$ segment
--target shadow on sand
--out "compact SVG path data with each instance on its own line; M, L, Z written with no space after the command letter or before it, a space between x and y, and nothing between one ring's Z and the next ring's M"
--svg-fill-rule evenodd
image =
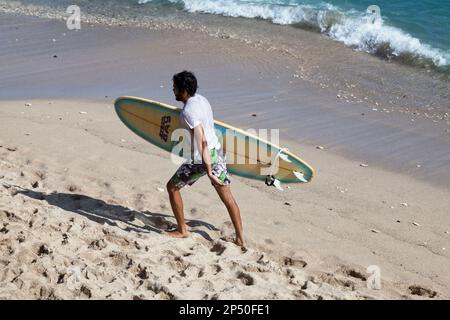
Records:
M161 233L177 226L166 218L173 218L169 215L147 211L142 212L133 210L120 205L109 204L102 200L90 197L85 195L55 192L49 194L26 189L20 189L18 193L37 200L45 201L49 204L60 208L66 211L70 211L83 216L91 220L100 224L105 224L118 227L117 221L127 226L122 230L146 233L154 232ZM189 227L204 227L209 230L220 231L215 226L200 220L188 220L187 218L186 223ZM191 230L190 232L199 234L209 241L214 241L207 232L200 230ZM134 223L136 220L140 220L145 226L141 226Z

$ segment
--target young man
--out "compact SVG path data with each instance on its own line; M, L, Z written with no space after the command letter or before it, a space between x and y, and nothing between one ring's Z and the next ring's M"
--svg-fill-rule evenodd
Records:
M167 233L171 236L177 238L183 238L188 236L187 227L184 220L183 203L180 192L180 189L187 185L191 185L195 182L202 176L206 174L215 188L220 198L227 208L236 232L235 245L244 246L242 221L241 220L239 208L230 190L230 180L227 174L225 159L218 139L215 133L212 109L207 99L199 94L196 93L197 89L197 78L190 72L184 71L173 76L173 91L177 101L183 102L184 106L180 118L182 126L190 132L191 136L191 143L196 144L197 148L193 155L193 159L182 164L167 184L167 188L169 195L172 209L178 224L177 230Z

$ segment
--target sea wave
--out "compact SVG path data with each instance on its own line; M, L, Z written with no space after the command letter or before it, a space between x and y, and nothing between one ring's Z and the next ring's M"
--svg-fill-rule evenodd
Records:
M170 3L183 6L185 11L216 14L225 16L261 19L269 20L276 24L293 25L315 29L342 43L356 50L368 52L384 58L401 60L409 64L425 65L429 64L434 66L447 68L450 64L450 52L435 48L414 37L405 31L390 25L382 16L378 16L371 11L363 12L352 10L345 11L326 2L311 2L311 4L301 4L297 1L262 0L165 0ZM138 3L143 4L154 1L152 0L138 0Z

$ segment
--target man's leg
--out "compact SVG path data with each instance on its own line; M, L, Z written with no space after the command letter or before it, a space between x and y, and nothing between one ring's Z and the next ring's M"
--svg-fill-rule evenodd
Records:
M233 224L236 231L236 235L235 244L242 246L244 245L243 229L241 217L239 208L233 196L229 185L222 185L220 186L214 186L217 192L222 201L225 205L227 209Z
M170 180L167 184L167 190L169 194L170 201L172 209L178 224L177 230L172 232L167 232L167 234L173 237L178 238L183 238L188 236L187 227L185 223L184 217L183 204L180 189L171 182Z

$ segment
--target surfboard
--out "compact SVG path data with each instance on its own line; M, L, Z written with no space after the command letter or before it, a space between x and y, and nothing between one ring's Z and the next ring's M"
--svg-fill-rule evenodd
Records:
M253 134L220 121L215 120L215 129L225 153L227 161L227 170L232 174L251 179L264 181L269 185L274 185L281 190L280 183L305 183L311 181L315 172L309 164L286 149L276 145ZM114 104L116 113L122 122L132 131L140 137L166 151L172 152L180 140L172 141L172 134L176 129L181 128L180 121L180 115L181 109L164 103L131 96L124 96L117 99Z

